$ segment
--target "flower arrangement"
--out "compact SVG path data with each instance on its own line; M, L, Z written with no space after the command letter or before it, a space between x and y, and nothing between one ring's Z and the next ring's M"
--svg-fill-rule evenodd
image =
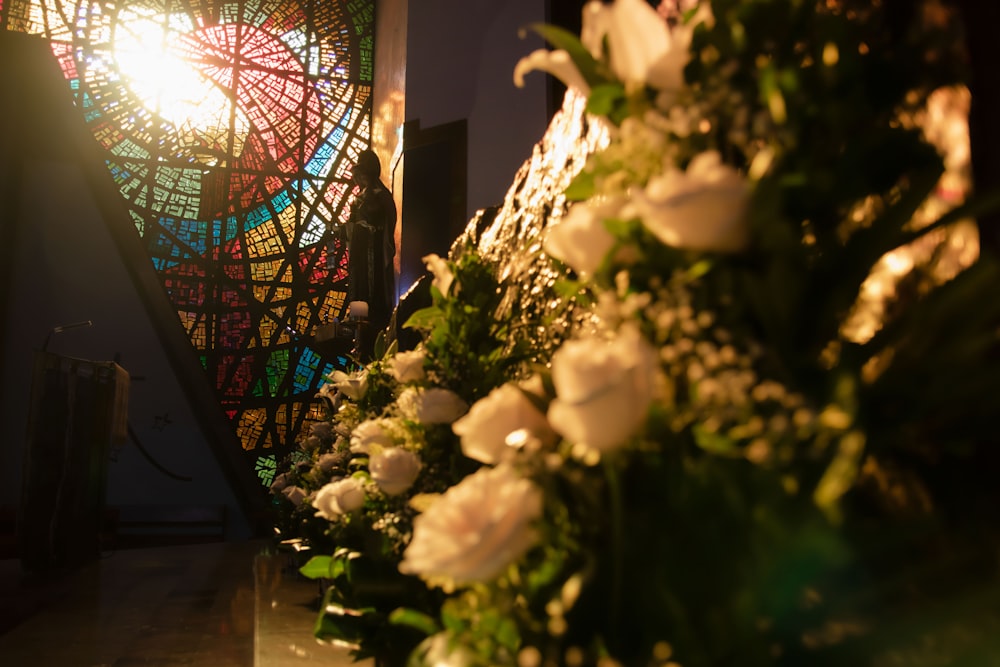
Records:
M963 254L962 239L974 238L973 217L997 198L965 201L968 160L954 159L953 117L940 115L940 100L961 100L962 72L951 21L933 21L922 7L837 0L712 0L664 19L642 0L587 4L580 38L552 26L533 26L555 47L530 54L514 69L515 82L538 68L562 78L600 136L551 206L542 230L502 262L487 233L460 238L447 258L428 256L430 304L407 320L423 341L412 351L389 345L372 364L332 376L321 394L332 415L303 438L300 459L275 484L286 542L310 549L302 572L327 583L315 634L351 645L357 658L372 655L408 665L700 665L983 664L998 657L995 495L979 467L992 460L992 420L1000 413L999 304L989 295L1000 274L995 257Z

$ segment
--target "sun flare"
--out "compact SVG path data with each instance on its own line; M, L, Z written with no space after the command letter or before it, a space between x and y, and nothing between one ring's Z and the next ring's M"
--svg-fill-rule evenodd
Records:
M196 159L209 165L218 165L224 155L239 157L251 123L232 98L202 70L203 62L199 62L189 36L196 28L186 16L174 14L165 15L149 8L138 7L122 10L113 40L113 47L119 69L130 89L147 109L172 125L184 147L190 150Z

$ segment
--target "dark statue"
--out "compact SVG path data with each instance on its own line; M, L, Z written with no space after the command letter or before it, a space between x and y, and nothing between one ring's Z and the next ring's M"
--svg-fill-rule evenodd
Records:
M348 255L348 302L366 302L368 306L368 319L371 332L377 332L387 327L395 301L394 259L395 249L394 231L397 213L392 194L380 179L382 165L374 152L367 150L361 153L353 169L352 176L360 191L352 206L350 217L344 228Z

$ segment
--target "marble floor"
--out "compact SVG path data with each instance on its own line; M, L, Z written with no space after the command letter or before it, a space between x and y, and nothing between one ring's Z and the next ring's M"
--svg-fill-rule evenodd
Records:
M0 603L4 608L0 630L0 664L4 666L121 667L189 665L219 667L293 667L366 665L353 662L344 650L318 643L311 634L318 585L299 576L285 555L274 554L263 541L245 541L124 550L118 551L66 574L41 577L24 575L16 560L0 561Z

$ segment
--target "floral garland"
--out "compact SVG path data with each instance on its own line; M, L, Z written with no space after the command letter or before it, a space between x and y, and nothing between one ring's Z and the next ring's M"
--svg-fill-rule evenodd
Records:
M941 553L942 541L963 555L994 553L997 530L972 539L965 529L990 524L986 514L966 513L960 530L943 520L967 491L934 470L967 471L988 441L982 438L1000 402L996 347L1000 308L989 295L1000 273L992 256L943 270L955 228L992 201L960 205L964 165L945 164L932 141L949 130L926 111L934 93L962 82L951 52L954 37L915 10L904 24L871 3L713 0L666 22L642 0L587 4L580 39L552 26L534 26L555 48L529 54L514 70L515 83L539 68L561 78L609 136L567 187L565 215L549 219L542 248L529 257L563 276L529 297L472 243L458 243L448 258L427 256L432 304L407 321L424 341L414 350L395 349L353 373L335 373L320 394L332 415L303 439L300 459L275 483L285 542L309 549L303 573L327 582L316 636L347 643L355 654L415 665L535 665L910 664L929 644L947 656L995 654L996 615L979 613L998 591L995 569L972 605L962 559ZM926 261L888 282L879 304L863 300L885 256L917 244L928 249ZM520 321L510 295L552 305ZM538 332L556 321L568 323L565 335L538 346ZM873 308L880 314L870 331L848 326Z

